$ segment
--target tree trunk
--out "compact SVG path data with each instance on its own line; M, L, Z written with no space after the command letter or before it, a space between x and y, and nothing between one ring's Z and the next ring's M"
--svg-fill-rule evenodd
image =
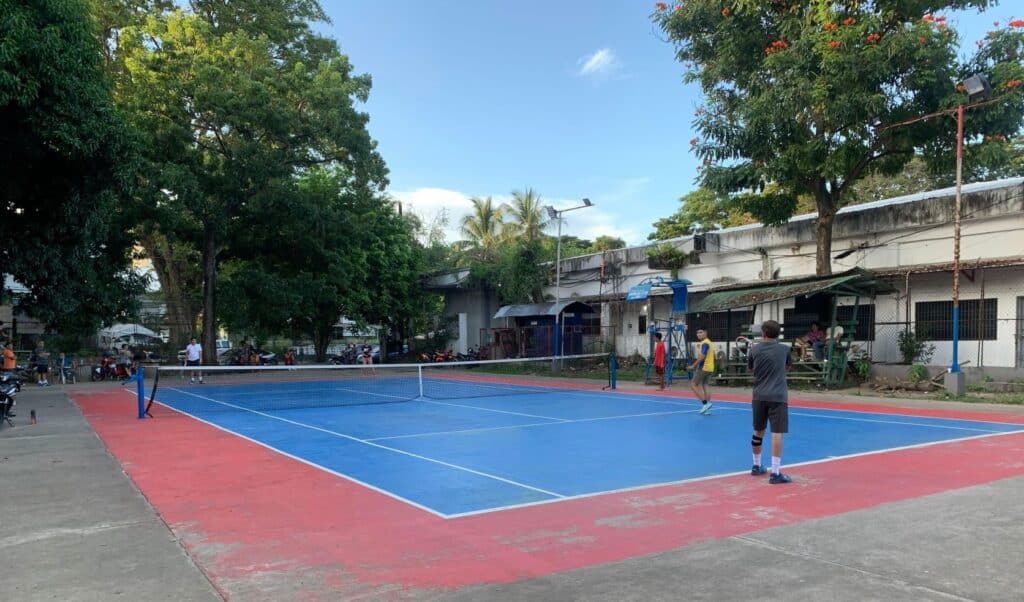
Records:
M330 342L333 328L333 324L326 327L314 327L313 337L316 363L326 363L326 350Z
M835 204L827 191L820 187L815 196L818 214L816 225L816 275L825 276L832 274L831 257L832 234L835 212Z
M216 237L212 228L208 227L204 230L203 261L203 332L202 336L203 358L203 364L217 365L217 358L216 341L217 337L216 318L216 293L217 259L218 252L216 244Z
M187 253L178 248L172 248L165 236L158 232L147 229L139 236L139 242L153 266L166 307L166 324L169 331L169 343L175 348L183 348L194 334L199 312L193 299L196 282L195 276L198 272L194 263L182 258Z

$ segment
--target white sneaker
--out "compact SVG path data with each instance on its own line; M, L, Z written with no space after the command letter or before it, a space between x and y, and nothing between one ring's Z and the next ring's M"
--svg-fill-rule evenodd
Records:
M190 384L195 384L195 380L194 378L190 378Z
M710 413L713 403L709 402L705 404L702 404L702 406L699 412L702 415L707 415Z

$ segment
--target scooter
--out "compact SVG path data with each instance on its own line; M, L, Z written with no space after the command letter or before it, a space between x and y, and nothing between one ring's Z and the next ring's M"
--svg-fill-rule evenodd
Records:
M94 365L90 373L90 381L117 380L126 380L132 375L132 371L128 365L117 363L114 357L107 356L103 358L99 365Z
M16 404L15 400L15 396L21 389L22 381L16 374L8 373L2 373L0 376L0 427L5 422L10 426L14 426L11 418L15 417L13 410Z

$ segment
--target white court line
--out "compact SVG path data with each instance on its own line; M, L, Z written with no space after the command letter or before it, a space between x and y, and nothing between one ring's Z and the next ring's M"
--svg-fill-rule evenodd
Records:
M749 474L749 469L743 471L724 473L666 482L647 484L617 489L565 496L559 499L537 501L445 515L446 519L452 519L473 516L514 509L543 505L612 494L640 491L653 488L691 483L731 476ZM903 450L921 448L950 443L993 437L1018 434L1024 431L1009 431L968 436L960 438L916 444L878 450L856 453L785 465L787 468L806 466L830 462L837 460L874 455Z
M457 434L503 430L544 426L559 425L628 418L657 416L692 413L698 412L700 410L680 410L671 411L599 417L580 419L566 419L560 422L530 423L525 424L494 427L483 427L479 428L400 435L371 438L366 441L374 441Z
M154 402L174 412L208 425L221 431L241 438L257 445L314 468L362 486L396 500L407 504L441 518L448 518L448 515L371 484L279 449L269 444L242 434L169 405L159 400L154 400ZM136 398L138 394L128 391L123 391Z
M790 411L789 416L801 416L834 420L841 420L870 423L888 424L952 430L959 430L988 433L1000 433L1005 431L976 428L962 427L947 425L910 422L895 420L887 420L833 415ZM720 409L739 412L752 412L752 408L745 408L725 407ZM906 416L908 418L932 418L936 420L960 420L953 418L930 417L920 416ZM870 413L874 415L882 415L898 417L904 416L899 414L884 414ZM1000 424L1024 427L1024 425L1016 425L1012 423L1002 423L994 422L989 424ZM976 421L985 424L983 421Z
M304 428L321 432L385 450L470 473L559 498L564 496L560 494L514 481L466 467L431 458L403 450L383 445L342 433L276 416L255 410L191 393L173 388L167 388L177 392L244 411Z
M466 408L505 414L534 418L538 418L561 422L565 422L570 421L567 419L510 411L470 405L436 401L429 399L422 399L423 402L432 404Z

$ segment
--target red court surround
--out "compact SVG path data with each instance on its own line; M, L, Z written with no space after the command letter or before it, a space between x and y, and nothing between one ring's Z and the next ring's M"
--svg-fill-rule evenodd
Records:
M309 574L341 596L395 588L452 588L471 584L508 582L676 548L707 539L727 537L1001 479L1024 475L1024 432L838 460L790 469L794 484L769 487L765 478L743 475L611 494L446 520L156 405L153 420L135 419L132 398L120 393L72 395L93 428L198 564L222 591L230 594L246 581L295 574L295 587L309 586ZM886 406L793 402L799 406L1024 423L1024 416L928 409L899 409Z

